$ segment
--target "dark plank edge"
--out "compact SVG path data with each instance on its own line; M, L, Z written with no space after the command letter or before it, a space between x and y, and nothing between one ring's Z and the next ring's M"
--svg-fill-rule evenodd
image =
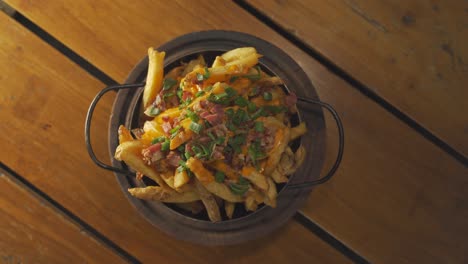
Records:
M0 172L4 172L3 174L17 184L29 192L42 202L43 202L52 208L58 213L62 215L69 221L76 225L83 231L95 239L100 243L109 248L115 253L121 257L126 261L130 263L142 263L138 259L120 247L77 216L71 212L59 203L46 194L10 168L1 162L0 163Z
M468 157L466 157L437 136L433 134L427 129L386 100L377 94L371 89L342 69L325 56L312 47L307 44L256 8L243 0L234 0L235 3L263 23L275 31L300 49L323 65L331 72L359 91L365 96L375 102L393 115L411 128L415 130L425 138L454 158L460 162L466 167L468 167Z
M301 212L299 212L294 215L293 219L299 223L304 227L313 233L318 237L352 261L355 263L370 263L370 262L353 250L340 241L331 234L322 228L318 225L312 220Z

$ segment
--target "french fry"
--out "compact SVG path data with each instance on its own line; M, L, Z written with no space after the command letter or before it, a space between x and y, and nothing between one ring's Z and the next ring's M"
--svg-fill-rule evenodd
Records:
M289 141L290 135L290 128L283 125L280 121L276 119L268 116L265 120L265 126L269 127L270 126L278 128L275 135L275 144L272 150L268 153L268 157L265 168L265 174L270 175L273 171L278 163L280 159L282 154L286 148Z
M268 184L265 176L262 174L256 171L255 167L246 166L244 168L243 166L241 173L245 178L251 182L261 190L265 192L268 188Z
M298 126L294 127L293 126L290 130L290 136L289 141L291 141L305 134L307 130L307 129L304 122L301 122Z
M118 129L119 140L119 144L121 144L125 142L132 141L133 139L133 138L130 132L125 126L121 125L120 125Z
M231 219L232 219L235 207L235 203L227 201L225 201L224 206L225 212L228 218Z
M144 88L143 97L143 106L145 110L155 99L160 90L162 85L163 73L163 67L165 52L159 52L151 47L148 50L148 59L149 57L148 71L146 80L146 84Z
M184 170L180 170L180 171L176 169L176 171L174 177L174 186L175 188L179 188L185 185L190 179L188 176L187 172Z
M176 188L174 182L174 172L170 171L165 171L167 172L160 173L161 178L163 179L168 186L175 190L176 190ZM180 192L182 191L177 191Z
M236 65L242 65L243 67L247 67L249 68L254 66L258 63L258 59L260 56L257 52L255 48L251 47L242 47L244 48L240 48L234 49L225 53L221 55L222 59L226 62L225 66Z
M191 60L186 66L183 72L182 71L182 76L184 76L198 68L201 68L206 66L206 63L203 56L201 55L200 55L196 58L198 59Z
M245 207L247 211L253 211L257 210L258 205L256 201L254 196L247 196L245 200Z
M141 142L137 141L129 141L121 144L117 147L115 154L115 158L118 160L123 161L129 166L135 170L154 180L157 184L163 188L169 188L165 181L161 177L153 168L149 166L143 161L141 153L143 146Z
M214 177L212 173L204 167L202 162L199 159L192 157L187 160L186 165L195 175L198 180L204 184L206 184L214 181Z
M265 196L264 203L274 208L275 208L277 204L276 199L277 195L277 191L276 186L274 182L271 178L267 178L267 181L269 186Z
M288 179L282 172L281 174L277 168L275 168L271 174L271 178L277 183L284 183L288 181Z
M224 173L228 178L232 180L237 181L239 177L238 172L222 161L221 160L217 160L217 161L210 163L209 166L215 169Z
M212 65L212 68L217 67L221 67L225 66L226 62L225 61L221 56L216 56L216 57Z
M169 203L186 203L195 201L200 200L200 196L197 192L189 191L191 192L178 193L172 190L164 189L158 186L146 186L148 187L136 188L132 188L128 189L129 193L133 196L140 199L158 201Z
M204 205L207 211L209 217L212 222L216 222L221 221L221 217L218 205L216 201L214 196L204 187L204 184L197 180L195 182L196 189L198 193L200 198Z
M215 181L211 181L213 182L206 183L205 186L210 192L218 196L227 201L232 202L241 202L245 199L242 196L236 195L231 192L229 188L229 187L222 183L219 183Z

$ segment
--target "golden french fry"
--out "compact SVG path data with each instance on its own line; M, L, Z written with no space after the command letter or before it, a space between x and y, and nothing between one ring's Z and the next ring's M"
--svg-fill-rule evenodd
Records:
M221 67L225 66L226 62L225 61L221 56L216 56L216 57L212 65L212 68L217 67Z
M224 203L224 207L226 214L229 219L232 219L235 207L235 203L229 202L230 201L225 201Z
M178 171L177 168L174 177L174 186L175 188L179 188L181 187L189 181L190 179L188 176L187 172L184 170Z
M157 172L153 168L149 166L143 161L142 157L141 152L143 148L143 144L138 141L129 141L121 144L117 147L115 154L115 158L118 160L123 161L129 166L135 170L154 180L157 184L163 188L170 188Z
M229 187L222 183L219 183L215 181L211 181L213 182L206 183L205 186L210 192L218 196L227 201L234 202L241 202L245 199L242 196L233 194L230 190Z
M265 174L270 175L274 170L280 159L282 154L287 146L290 136L290 128L285 126L282 122L272 117L266 117L264 123L266 127L275 127L277 130L275 136L275 143L273 149L268 153L268 157L265 168Z
M148 50L148 59L149 57L148 71L146 80L146 84L144 88L143 97L143 106L145 110L155 99L160 90L162 85L163 73L163 67L165 52L159 52L151 47Z
M269 186L265 196L264 203L274 208L275 208L277 203L276 204L277 191L276 186L272 179L271 178L267 178L268 184Z
M273 180L277 183L284 183L288 181L288 178L283 174L279 172L277 168L270 174L272 175L270 175Z
M245 178L251 182L261 190L265 192L268 188L268 184L266 178L262 173L257 172L255 168L248 166L244 167L243 166L241 173Z
M174 181L174 172L172 171L167 171L163 173L160 173L161 178L163 179L168 186L175 190L177 190L176 189ZM180 190L177 192L181 192Z
M257 210L258 205L256 201L254 196L247 196L245 200L245 207L247 211L253 211Z
M291 141L305 134L307 130L306 126L304 122L301 122L298 126L294 127L293 126L290 130L290 136L289 141Z
M151 200L159 201L169 203L185 203L200 200L200 197L197 192L189 191L191 192L178 193L172 190L164 189L158 186L148 186L141 188L132 188L128 189L129 193L133 196L140 199Z
M239 177L238 172L232 168L222 161L220 160L216 160L216 161L209 164L209 166L215 169L224 173L229 179L237 181Z
M284 174L289 175L293 174L302 164L305 158L306 151L304 147L301 145L296 152L292 158L294 164L288 169L284 171Z
M195 182L196 189L207 211L209 217L212 222L216 222L221 221L221 217L218 205L216 201L214 196L204 187L204 184L197 180Z
M206 63L203 56L201 55L200 55L195 59L191 60L186 66L183 72L182 71L182 76L184 76L193 71L197 68L201 68L206 66Z
M133 138L130 132L125 126L121 125L120 125L118 129L119 140L119 144L121 144L128 141L132 141L133 139Z
M204 184L206 184L214 181L214 177L212 173L204 167L202 162L199 159L192 157L187 160L186 165L195 175L198 180Z
M226 63L226 66L236 65L240 65L243 67L247 67L249 68L254 66L258 63L258 59L260 56L257 52L255 48L251 47L244 47L235 49L232 50L227 52L220 56L223 58Z

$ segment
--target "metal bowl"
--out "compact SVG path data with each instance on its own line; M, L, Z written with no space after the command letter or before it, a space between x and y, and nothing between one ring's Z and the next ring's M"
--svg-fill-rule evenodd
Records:
M192 215L169 205L158 202L147 201L134 198L128 193L127 188L140 187L153 184L150 180L139 181L129 174L116 173L116 178L128 200L150 223L167 233L179 239L207 245L224 245L238 243L262 236L278 228L294 215L306 199L312 188L288 188L289 185L318 179L323 164L325 149L325 125L322 109L317 105L306 104L299 106L299 113L297 117L293 118L292 122L305 121L308 129L307 133L294 143L294 148L302 144L307 151L306 160L296 173L290 177L289 182L279 187L279 192L276 208L264 206L251 213L243 211L241 206L237 206L234 219L214 223L210 222L205 214ZM279 48L259 38L243 33L228 31L203 31L187 34L172 40L156 49L166 52L165 67L165 73L182 62L186 62L199 54L203 54L208 63L213 60L215 56L234 48L250 46L254 47L264 56L258 60L261 69L284 80L284 89L295 92L299 97L318 99L316 92L310 80L298 64ZM140 118L140 105L142 88L120 90L117 94L110 119L109 136L109 150L113 166L122 170L128 170L125 164L113 158L118 142L118 126L123 124L128 128L141 127ZM144 82L147 73L148 57L145 57L135 66L126 79L125 83L131 84Z

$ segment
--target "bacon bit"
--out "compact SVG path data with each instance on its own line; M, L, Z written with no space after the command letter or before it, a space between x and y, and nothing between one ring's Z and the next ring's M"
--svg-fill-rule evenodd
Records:
M136 174L136 179L140 181L141 181L144 175L143 174L143 173L137 171Z
M149 147L142 150L142 154L144 162L148 165L151 165L152 161L153 163L153 158L155 153L161 152L161 143L156 143L156 144L149 146Z
M168 122L163 122L162 127L162 128L165 133L170 133L168 132L172 129L172 125Z
M218 160L224 159L225 158L222 152L224 148L220 146L216 146L214 149L213 153L212 154L213 159Z
M169 116L165 115L163 117L162 115L162 120L166 122L168 122L170 120Z
M296 104L297 102L297 97L295 93L291 93L285 97L285 105L289 107L290 107Z
M206 100L203 100L199 102L200 106L200 107L205 109L208 108L208 107L210 103L210 102Z
M168 155L166 157L167 164L173 167L178 167L181 160L181 156L174 151L170 151Z
M182 98L185 102L186 101L190 98L192 98L192 94L191 93L187 91L183 91Z

